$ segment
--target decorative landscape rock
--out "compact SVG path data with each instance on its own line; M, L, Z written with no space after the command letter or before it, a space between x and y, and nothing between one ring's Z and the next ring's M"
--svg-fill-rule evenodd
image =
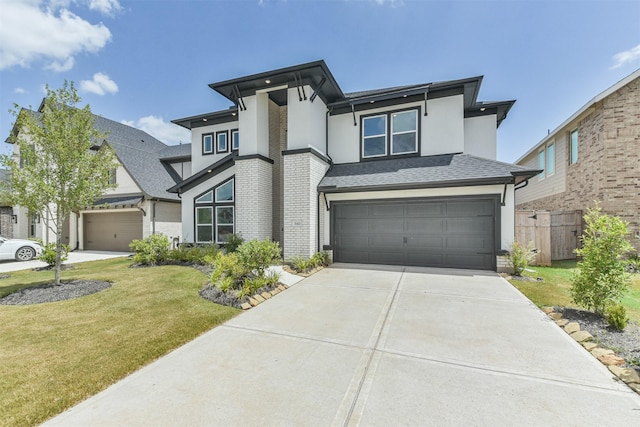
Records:
M593 339L593 337L589 332L580 330L580 331L575 332L570 335L573 339L579 342L589 341Z
M596 358L601 361L601 362L607 366L616 365L622 365L625 363L624 359L619 357L614 354L605 354L607 355L602 355Z
M640 384L636 383L630 383L628 384L627 384L632 390L639 394L640 394Z
M257 306L260 302L253 298L249 298L249 304L252 306Z
M569 334L580 331L580 327L578 323L576 322L571 322L564 326L565 331Z
M270 299L272 295L270 294L272 293L264 292L261 294L260 294L265 300L268 299Z
M554 312L554 308L552 307L544 307L542 310L544 313L548 315L549 314Z
M245 310L250 309L252 307L250 303L242 303L241 306L242 309Z
M599 346L595 343L591 342L581 342L582 346L589 351L593 350L593 349L598 347Z
M557 321L563 318L561 313L554 312L547 315L552 319L552 320Z
M628 384L631 383L640 383L640 377L634 369L630 368L622 368L615 365L607 367L610 371L624 382Z
M609 349L598 348L594 348L591 352L596 358L603 355L610 355L615 354L614 351L613 351Z

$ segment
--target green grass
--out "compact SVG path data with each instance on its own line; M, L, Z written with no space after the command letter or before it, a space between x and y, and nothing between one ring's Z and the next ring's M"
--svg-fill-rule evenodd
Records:
M62 272L62 279L92 279L110 281L114 285L107 290L72 300L25 306L0 306L0 405L1 411L0 426L25 426L36 425L100 391L138 369L237 314L239 310L214 304L199 297L198 292L207 279L203 273L189 267L169 266L129 269L131 261L124 258L77 264L78 269ZM31 286L52 282L53 272L12 272L10 278L0 280L0 296Z
M509 281L539 307L549 306L564 306L578 308L582 308L573 303L570 293L570 289L571 285L570 280L572 275L576 268L576 261L557 261L550 267L542 267L532 266L528 269L535 270L535 272L525 272L524 275L532 277L542 277L544 280L540 282L529 282L514 280ZM631 277L631 283L627 293L621 302L626 309L628 315L635 323L640 324L640 274L633 274Z

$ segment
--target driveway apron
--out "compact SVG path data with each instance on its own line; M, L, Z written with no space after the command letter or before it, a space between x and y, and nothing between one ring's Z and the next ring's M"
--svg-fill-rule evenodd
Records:
M335 264L207 333L49 421L46 426L210 426L214 425L263 426L519 425L595 425L640 426L640 396L612 378L612 374L505 280L491 272Z

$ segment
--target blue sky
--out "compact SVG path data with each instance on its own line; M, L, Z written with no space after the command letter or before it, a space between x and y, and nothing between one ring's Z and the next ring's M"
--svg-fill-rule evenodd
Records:
M498 131L498 159L511 163L590 99L640 67L640 1L478 1L344 0L321 1L285 0L0 0L0 137L4 142L14 118L8 112L14 102L21 106L38 108L45 84L58 89L65 80L74 81L85 103L90 103L93 113L142 128L167 143L189 142L188 132L170 123L172 119L229 108L230 103L207 87L209 83L324 58L342 89L346 92L485 75L479 101L518 100ZM0 143L0 153L10 153L10 145Z

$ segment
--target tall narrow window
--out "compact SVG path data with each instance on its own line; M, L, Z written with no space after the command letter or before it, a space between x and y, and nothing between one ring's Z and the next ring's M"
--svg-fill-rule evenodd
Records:
M547 152L547 156L546 175L549 176L554 174L555 172L555 143L554 145L553 143L548 145L546 150Z
M387 152L387 136L386 132L387 128L387 115L380 115L378 116L366 117L363 119L362 134L362 157L367 158L383 156L386 156Z
M213 208L209 206L206 207L196 207L196 213L195 217L196 221L196 242L198 243L213 242Z
M237 130L232 130L231 132L232 146L232 150L239 150L239 131Z
M578 159L578 130L576 129L570 133L570 164L574 164L577 163Z
M217 140L216 151L218 153L225 153L229 151L228 148L228 135L227 131L223 131L221 132L217 132L216 135L216 142Z
M108 184L113 185L117 184L116 183L116 168L110 168L108 172Z
M202 150L203 154L209 154L213 153L213 134L203 134L202 139Z
M391 117L391 154L401 154L416 153L417 151L418 136L417 127L417 111L415 110L393 113Z
M216 206L216 241L219 243L223 243L227 242L229 236L234 233L234 206Z
M234 177L212 189L198 196L194 199L195 209L195 227L196 243L203 243L208 242L225 243L228 239L229 235L233 234L235 230L234 191Z
M545 175L545 150L543 149L538 152L538 169L542 170L544 172L542 172L538 175L540 180L544 179Z

